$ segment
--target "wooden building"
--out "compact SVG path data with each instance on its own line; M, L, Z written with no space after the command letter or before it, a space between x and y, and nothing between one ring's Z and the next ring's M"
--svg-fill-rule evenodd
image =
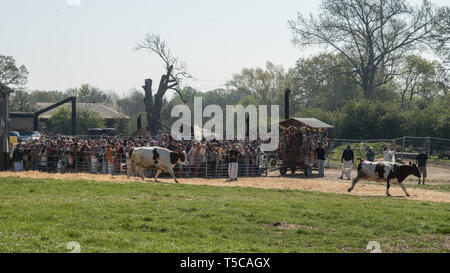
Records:
M10 122L9 109L9 97L13 90L0 82L0 171L3 171L9 168L9 130L10 132L9 126Z

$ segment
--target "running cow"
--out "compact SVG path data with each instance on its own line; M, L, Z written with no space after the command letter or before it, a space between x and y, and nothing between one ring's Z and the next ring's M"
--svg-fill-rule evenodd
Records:
M365 161L361 159L356 159L360 161L357 171L358 171L357 177L353 179L352 186L348 190L348 192L351 192L359 180L363 179L366 180L371 180L381 182L387 182L386 196L390 196L389 191L390 186L393 179L396 179L396 182L398 182L403 190L405 192L406 196L410 196L402 182L410 175L413 175L420 178L420 174L418 169L416 165L414 164L405 165L391 162L375 162Z
M135 170L144 181L146 179L142 173L142 169L156 169L157 171L154 180L157 181L157 178L162 171L168 172L177 184L178 181L172 168L177 164L184 165L188 165L188 163L185 152L177 152L171 151L167 149L159 147L139 147L130 150L129 154L129 158L130 162L127 172L127 178L129 178L132 171Z

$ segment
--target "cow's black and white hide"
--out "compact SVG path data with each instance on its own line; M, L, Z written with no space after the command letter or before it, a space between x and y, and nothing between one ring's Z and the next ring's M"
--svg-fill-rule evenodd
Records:
M130 162L127 172L127 177L129 178L132 171L135 170L144 181L146 179L142 173L142 169L149 169L158 170L153 180L157 181L159 174L163 171L168 172L177 184L178 181L172 168L177 164L184 165L188 165L187 157L185 152L177 152L171 151L167 149L159 147L139 147L130 150L129 154L129 158Z
M410 196L406 190L403 182L409 175L413 175L420 178L420 174L418 169L416 165L411 163L407 165L384 161L382 162L373 162L357 159L361 161L358 167L358 172L357 177L353 178L352 186L348 190L348 192L351 192L359 180L369 180L387 183L386 194L388 196L390 196L389 191L390 186L392 182L396 182L400 184L401 187L407 196Z

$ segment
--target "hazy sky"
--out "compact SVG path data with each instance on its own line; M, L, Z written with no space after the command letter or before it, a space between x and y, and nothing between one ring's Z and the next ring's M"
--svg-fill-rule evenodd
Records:
M188 70L196 79L188 84L203 91L224 86L233 73L237 73L244 67L261 67L268 61L288 67L294 66L297 57L313 55L317 50L300 50L291 44L292 35L287 25L288 19L295 19L297 12L308 13L317 11L320 4L318 0L301 1L296 0L91 0L0 0L0 9L2 16L0 27L0 54L13 56L19 64L25 64L30 73L28 84L29 89L50 90L61 90L87 83L105 90L113 90L123 95L132 88L140 88L146 78L151 78L158 83L164 67L158 58L148 52L133 50L136 42L143 39L146 33L151 32L159 34L167 43L172 52L188 65ZM447 4L448 0L433 1L440 5ZM420 0L415 0L411 1L419 4Z

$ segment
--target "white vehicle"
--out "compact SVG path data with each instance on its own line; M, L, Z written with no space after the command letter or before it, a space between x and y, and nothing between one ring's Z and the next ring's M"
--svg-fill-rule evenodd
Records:
M38 131L34 131L31 135L31 140L40 140L41 135Z

